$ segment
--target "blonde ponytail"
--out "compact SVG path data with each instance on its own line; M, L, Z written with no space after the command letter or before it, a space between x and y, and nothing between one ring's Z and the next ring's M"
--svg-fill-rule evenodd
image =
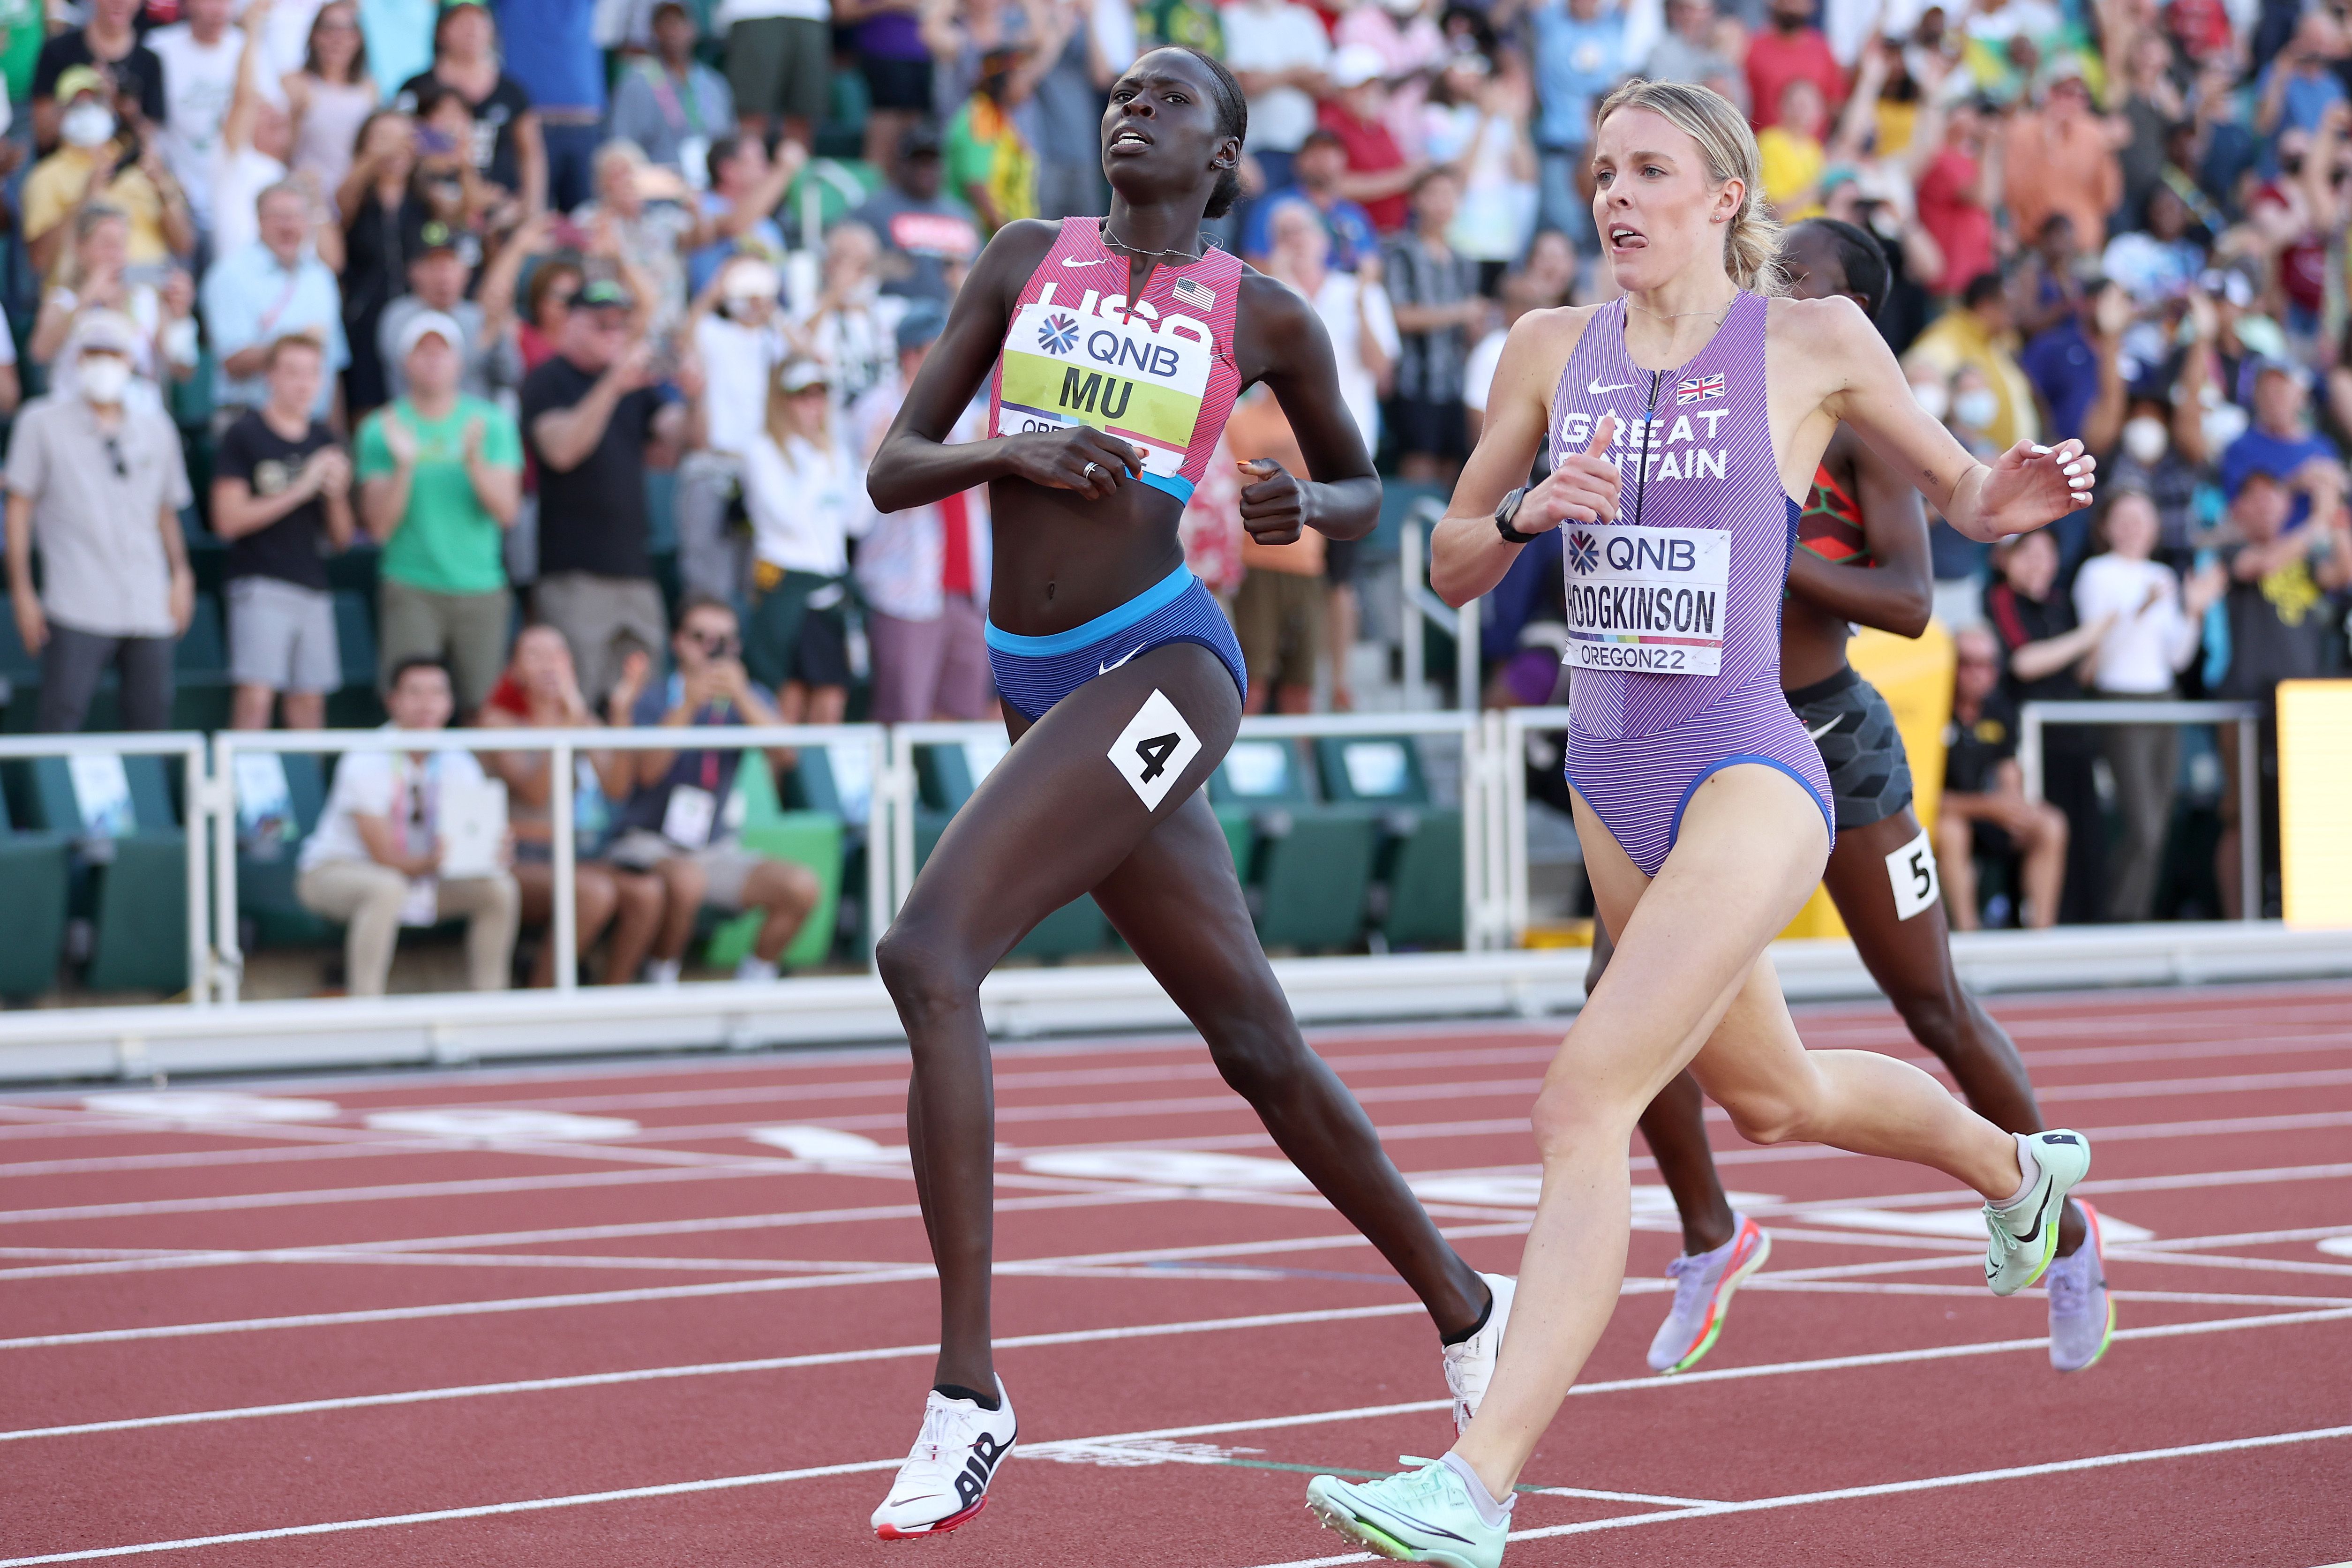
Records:
M1704 86L1676 82L1654 82L1636 78L1624 82L1603 100L1593 120L1596 130L1617 110L1632 108L1654 112L1689 135L1701 150L1710 184L1740 180L1745 193L1740 208L1726 226L1724 262L1727 272L1739 288L1767 295L1780 294L1786 286L1779 258L1782 228L1765 203L1759 150L1744 114L1724 96Z

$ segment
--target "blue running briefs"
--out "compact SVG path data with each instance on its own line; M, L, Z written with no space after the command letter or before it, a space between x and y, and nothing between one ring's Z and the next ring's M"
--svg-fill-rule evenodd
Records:
M1180 566L1165 579L1123 604L1068 631L1046 636L1022 636L1003 632L991 621L984 634L998 692L1033 723L1080 685L1144 653L1174 643L1194 643L1210 650L1224 663L1244 698L1247 691L1246 666L1233 627L1215 600L1185 566Z

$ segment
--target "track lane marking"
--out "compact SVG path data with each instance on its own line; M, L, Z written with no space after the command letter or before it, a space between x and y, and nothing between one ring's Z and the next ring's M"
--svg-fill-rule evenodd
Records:
M1511 1532L1508 1541L1520 1542L1636 1527L1662 1522L1769 1511L1827 1502L1900 1495L2131 1465L2340 1439L2352 1436L2352 1425L2185 1445L1795 1494L1743 1501L1702 1504L1692 1508L1533 1528ZM1370 1552L1342 1554L1261 1565L1265 1568L1323 1568L1379 1560Z
M0 1568L19 1568L261 1541L349 1532L752 1487L897 1469L902 1457L353 1520L315 1523L0 1560ZM1512 1539L1538 1538L1648 1521L1748 1511L1853 1497L1864 1497L2171 1458L2352 1436L2351 1426L1989 1471L1697 1508L1516 1532ZM1449 1407L1447 1400L1425 1400L1333 1411L1160 1428L1034 1444L1031 1455L1059 1449L1316 1426L1434 1412ZM1675 1388L1711 1381L1990 1354L2047 1345L2046 1338L1756 1367L1726 1369L1582 1385L1573 1395ZM2352 1317L2352 1310L2119 1331L2116 1338L2149 1338ZM1316 1563L1367 1561L1351 1556Z

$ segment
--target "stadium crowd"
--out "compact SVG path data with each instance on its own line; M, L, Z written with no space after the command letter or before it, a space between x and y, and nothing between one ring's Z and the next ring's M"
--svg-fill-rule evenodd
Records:
M1095 130L1108 87L1143 49L1181 43L1227 61L1250 99L1245 195L1223 240L1313 302L1336 348L1347 405L1397 481L1443 487L1467 455L1508 322L1528 309L1606 297L1584 156L1594 104L1629 75L1706 82L1751 114L1775 210L1853 223L1892 275L1881 323L1922 403L1977 453L2079 435L2102 460L2097 513L1991 551L1935 528L1937 610L1960 638L1942 837L1948 866L1993 837L2021 862L1994 920L2147 918L2191 735L2163 726L2052 731L2042 804L2024 799L2013 754L2017 704L2081 695L2268 697L2278 682L2341 668L2352 543L2342 452L2352 421L2346 222L2352 189L2352 8L2339 0L1362 0L1332 9L1278 0L11 0L0 59L6 79L6 551L16 633L38 667L37 728L80 729L110 674L124 728L165 727L204 559L216 559L234 725L320 727L336 693L372 686L396 726L975 719L994 711L982 636L989 558L986 494L877 517L862 474L982 244L1007 221L1106 211ZM701 903L768 912L746 973L770 973L814 897L797 868L740 851L711 820L737 753L601 757L582 778L599 806L579 923L614 978L673 977ZM1350 706L1360 620L1356 546L1244 543L1228 462L1186 511L1187 559L1230 608L1247 654L1254 709ZM427 851L409 847L436 766L345 767L302 862L303 902L349 925L352 988L378 986ZM545 758L489 756L512 791L520 853L488 890L441 882L442 914L473 920L476 983L501 983L518 921L546 917ZM1539 581L1557 549L1496 599L1485 649L1497 671L1555 632ZM1262 392L1234 413L1229 456L1298 459L1280 413ZM336 588L365 580L375 669L346 669ZM1963 872L1956 923L1981 914Z

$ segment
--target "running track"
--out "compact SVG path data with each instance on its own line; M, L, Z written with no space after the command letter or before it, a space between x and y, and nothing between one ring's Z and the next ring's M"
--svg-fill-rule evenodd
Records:
M259 1097L210 1105L48 1093L0 1097L0 1565L134 1560L198 1568L415 1564L857 1564L919 1556L979 1565L1243 1568L1354 1562L1300 1507L1307 1472L1384 1470L1449 1442L1433 1333L1376 1255L1289 1173L1189 1041L1006 1047L1001 1053L997 1332L1024 1437L982 1518L944 1544L879 1544L864 1521L912 1436L929 1372L934 1295L901 1143L904 1054L881 1050L173 1087ZM1810 1149L1748 1149L1717 1122L1727 1179L1775 1230L1776 1251L1698 1373L1668 1382L1643 1372L1673 1225L1651 1218L1635 1232L1627 1299L1528 1476L1513 1564L2235 1564L2305 1568L2352 1560L2352 985L2032 998L2001 1004L2056 1120L2095 1134L2092 1197L2142 1239L2110 1247L2125 1332L2099 1368L2063 1379L2047 1366L2041 1296L1998 1302L1982 1291L1966 1196L1916 1169ZM1533 1180L1524 1113L1555 1027L1336 1030L1318 1037L1461 1248L1481 1268L1514 1268ZM1909 1050L1889 1011L1812 1009L1801 1019L1811 1044Z

